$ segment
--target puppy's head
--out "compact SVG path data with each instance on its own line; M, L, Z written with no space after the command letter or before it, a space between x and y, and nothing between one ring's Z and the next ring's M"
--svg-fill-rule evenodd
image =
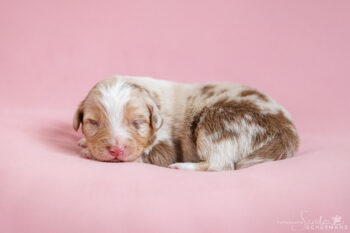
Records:
M82 131L87 140L87 145L90 152L95 159L102 161L133 161L142 155L145 150L152 146L156 138L156 132L162 125L162 119L159 113L159 106L156 102L155 98L146 90L139 86L122 81L116 78L112 78L107 80L102 81L92 88L85 99L81 102L74 116L73 123L73 128L77 131L82 123Z

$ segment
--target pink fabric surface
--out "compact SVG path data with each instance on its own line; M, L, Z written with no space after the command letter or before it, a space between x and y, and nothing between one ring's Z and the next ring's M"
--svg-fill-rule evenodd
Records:
M350 95L348 91L350 71L350 1L242 1L160 1L45 1L41 0L25 1L0 1L0 118L1 126L0 143L2 151L0 158L0 232L10 233L43 232L232 232L291 232L297 230L312 232L347 232L350 225L350 183L349 179L350 149ZM182 82L227 81L250 85L268 93L291 112L301 137L301 146L297 156L288 160L266 163L238 171L218 172L184 172L144 164L96 162L79 157L79 149L76 143L80 135L74 132L71 126L72 116L77 105L95 82L115 74L141 75ZM348 229L300 229L304 227L326 227L328 220L333 222L332 217L341 218L339 225Z

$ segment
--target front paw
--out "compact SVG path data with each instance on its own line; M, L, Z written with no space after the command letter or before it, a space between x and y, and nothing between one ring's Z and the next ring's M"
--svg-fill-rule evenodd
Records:
M78 142L78 144L80 147L87 148L87 142L85 137L83 138L81 138Z
M88 148L83 148L85 149L82 149L80 153L83 158L92 159L93 159L93 157Z

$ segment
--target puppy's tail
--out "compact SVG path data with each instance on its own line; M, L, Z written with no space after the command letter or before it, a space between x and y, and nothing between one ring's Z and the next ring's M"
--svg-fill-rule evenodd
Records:
M247 157L242 159L235 164L235 170L236 170L249 167L260 163L269 161L273 161L272 159L268 159L261 157L256 157L252 158L249 156Z

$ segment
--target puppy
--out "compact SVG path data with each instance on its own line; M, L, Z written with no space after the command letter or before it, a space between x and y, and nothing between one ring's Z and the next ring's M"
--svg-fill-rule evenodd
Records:
M141 162L155 164L160 166L186 170L214 171L244 168L261 162L284 159L291 156L296 152L299 142L298 136L290 115L285 109L268 96L254 89L241 85L225 83L197 84L183 84L141 77L117 76L97 83L90 91L87 96L79 105L74 116L73 127L77 131L82 123L82 131L85 137L79 143L83 148L82 152L85 156L102 161L131 162Z

